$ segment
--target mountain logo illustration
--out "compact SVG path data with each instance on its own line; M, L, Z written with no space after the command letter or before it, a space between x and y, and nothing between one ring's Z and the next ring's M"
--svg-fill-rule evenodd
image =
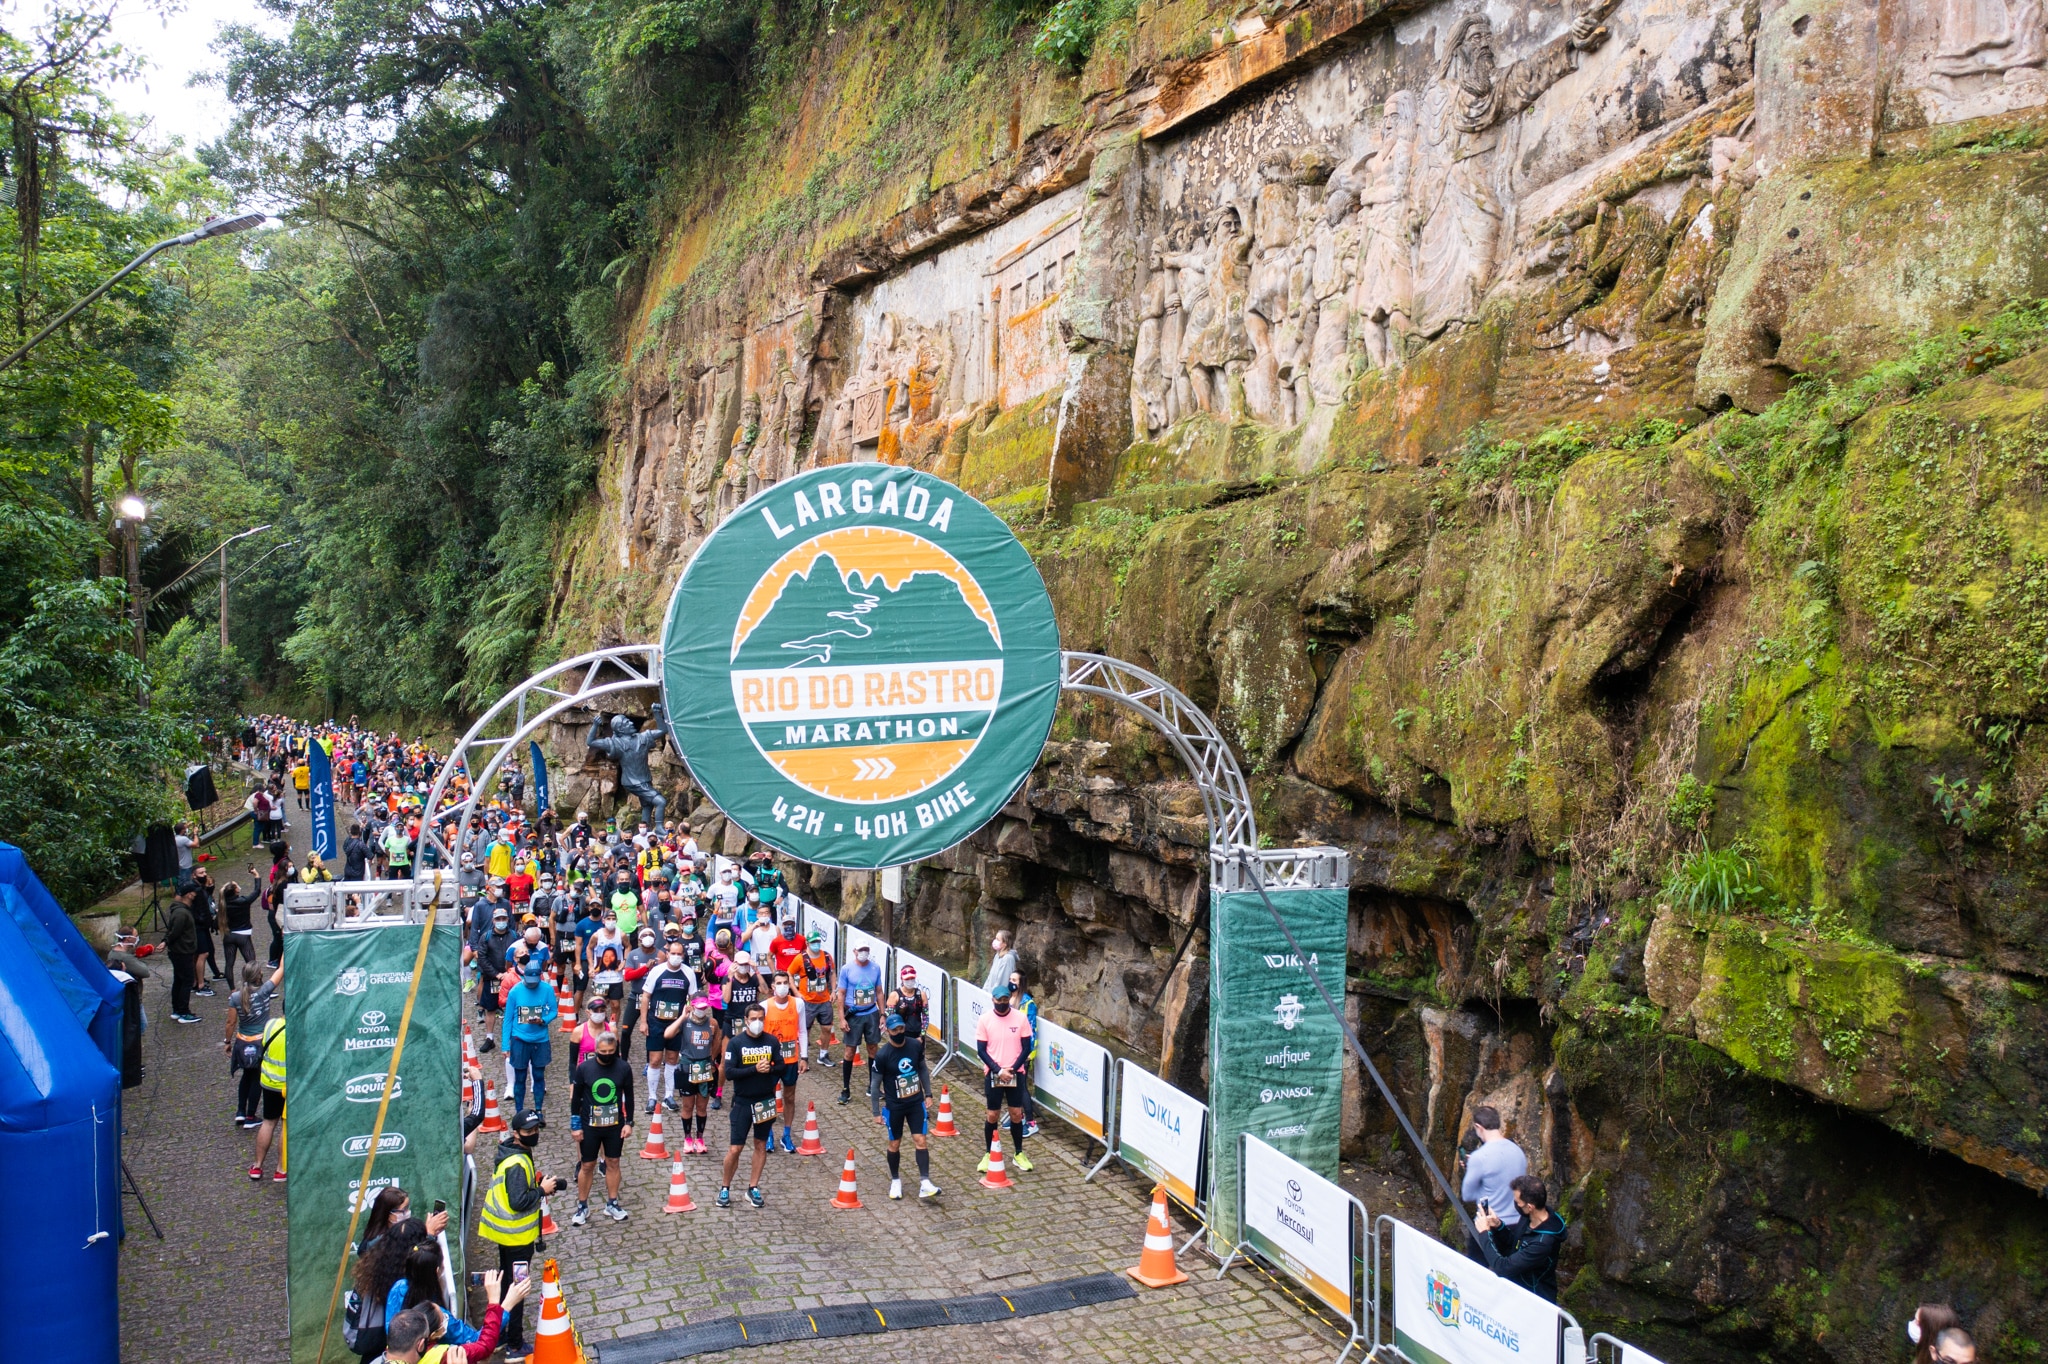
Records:
M785 552L757 580L738 612L728 661L733 700L756 748L783 775L817 797L859 804L898 800L931 789L960 768L985 734L1003 693L1002 630L987 593L960 561L923 536L891 526L857 525L820 533Z

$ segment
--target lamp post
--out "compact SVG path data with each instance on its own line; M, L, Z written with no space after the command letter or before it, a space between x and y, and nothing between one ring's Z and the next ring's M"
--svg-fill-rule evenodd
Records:
M261 212L212 218L198 228L151 245L109 278L75 303L17 349L0 361L0 372L11 367L72 318L107 292L114 284L158 254L172 247L188 245L201 241L249 230L262 224L267 216Z
M120 515L116 528L123 533L126 573L130 598L130 612L132 617L134 653L139 663L146 660L146 602L141 582L139 564L139 529L147 517L148 506L132 489L116 504ZM139 699L146 702L146 687L138 686Z

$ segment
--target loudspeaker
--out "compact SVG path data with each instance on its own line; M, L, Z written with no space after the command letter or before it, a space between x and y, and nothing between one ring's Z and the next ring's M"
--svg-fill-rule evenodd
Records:
M142 881L159 882L176 879L179 871L178 851L171 825L158 824L150 826L145 837L143 851L138 855L139 874Z

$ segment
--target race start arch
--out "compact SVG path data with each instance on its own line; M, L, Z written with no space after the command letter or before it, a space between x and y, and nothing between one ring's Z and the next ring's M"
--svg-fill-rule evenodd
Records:
M436 778L423 807L417 877L452 866L476 816L476 801L530 737L564 713L602 711L607 697L660 690L670 739L713 804L753 838L803 862L872 870L922 861L969 837L1008 804L1038 763L1061 693L1102 698L1135 710L1173 746L1194 779L1207 815L1211 874L1208 1183L1213 1231L1234 1245L1240 1136L1247 1133L1330 1178L1337 1174L1346 1026L1321 980L1345 981L1349 855L1336 847L1261 848L1245 775L1212 719L1165 679L1121 659L1061 649L1051 603L1033 560L1008 526L970 495L930 475L896 466L838 464L776 483L727 516L695 554L676 585L662 642L602 648L552 666L507 693L469 728ZM454 772L470 773L471 796L446 802Z

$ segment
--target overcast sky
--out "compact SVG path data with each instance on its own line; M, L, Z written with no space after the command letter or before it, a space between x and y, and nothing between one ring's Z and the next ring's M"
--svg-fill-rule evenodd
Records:
M147 59L150 68L144 78L118 88L112 93L124 111L150 119L152 141L181 137L190 151L224 133L232 111L218 87L193 87L188 83L195 74L219 68L220 62L209 50L223 24L236 22L273 26L262 21L253 0L189 0L168 20L135 0L124 0L116 15L116 36L123 46ZM46 12L43 0L30 0L7 7L13 20Z

